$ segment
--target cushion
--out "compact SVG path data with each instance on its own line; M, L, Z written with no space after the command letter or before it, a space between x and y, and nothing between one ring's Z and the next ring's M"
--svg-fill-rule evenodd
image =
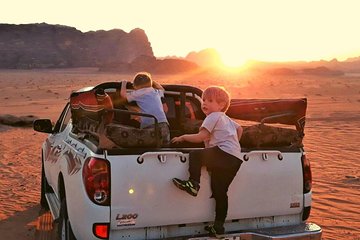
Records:
M113 123L109 123L106 127L105 133L108 138L116 144L121 147L156 147L157 145L156 137L155 132L155 128L150 128L142 129L129 126L121 124ZM160 138L160 132L159 134L159 140Z
M303 147L302 142L303 136L301 136L301 133L294 129L283 128L271 126L263 124L260 124L251 126L244 127L243 133L240 142L241 146L246 148L261 147L288 147L292 146Z

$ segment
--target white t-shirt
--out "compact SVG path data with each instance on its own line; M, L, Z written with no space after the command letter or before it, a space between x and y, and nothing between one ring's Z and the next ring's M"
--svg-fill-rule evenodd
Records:
M143 88L127 93L127 98L128 102L135 101L139 107L141 112L144 113L153 115L157 119L159 124L160 123L164 122L168 123L166 116L164 112L162 103L160 98L164 96L164 91L152 88L152 87ZM141 117L141 128L144 128L154 124L154 119L147 117Z
M218 146L222 150L240 159L241 159L240 153L241 149L239 141L237 134L237 129L240 125L227 116L224 112L213 112L208 115L203 122L200 128L206 128L210 133L210 139L205 141L205 148Z

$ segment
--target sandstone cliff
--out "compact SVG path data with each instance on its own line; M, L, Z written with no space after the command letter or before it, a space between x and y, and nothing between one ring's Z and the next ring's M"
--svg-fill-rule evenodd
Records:
M169 74L186 72L198 70L199 66L195 63L181 59L174 59L176 58L168 59L169 58L163 59L156 59L155 57L151 57L142 55L133 60L131 63L126 63L108 64L101 67L99 71L125 72L132 72L147 71L152 73L163 74Z
M220 55L217 51L216 49L210 48L206 48L208 49L204 49L198 52L193 51L188 54L185 59L186 60L193 62L199 65L200 66L209 68L218 66L222 64L222 61Z
M83 33L75 28L61 25L51 25L44 23L39 24L22 24L18 25L6 24L0 24L0 68L17 68L22 69L39 68L78 67L99 67L108 65L125 64L130 63L140 56L154 57L151 45L145 33L142 29L135 29L128 33L121 30L100 31Z

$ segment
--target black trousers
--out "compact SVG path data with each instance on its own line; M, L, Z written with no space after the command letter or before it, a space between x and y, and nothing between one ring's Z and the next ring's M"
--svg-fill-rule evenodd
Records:
M225 152L216 146L217 147L206 148L201 150L197 150L190 152L189 157L189 167L190 179L200 183L201 169L202 166L206 166L211 175L211 184L212 196L215 200L216 204L215 213L215 221L224 222L226 218L227 214L228 206L228 198L227 194L229 185L230 185L237 173L243 161L234 156Z

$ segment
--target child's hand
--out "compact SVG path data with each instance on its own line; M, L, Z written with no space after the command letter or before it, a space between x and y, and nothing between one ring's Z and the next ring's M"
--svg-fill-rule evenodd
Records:
M127 99L126 96L126 92L127 88L126 90L127 81L123 80L122 82L121 80L121 85L120 94L121 98Z
M178 136L180 137L175 137L170 141L173 143L179 143L184 141L184 140L183 136Z

